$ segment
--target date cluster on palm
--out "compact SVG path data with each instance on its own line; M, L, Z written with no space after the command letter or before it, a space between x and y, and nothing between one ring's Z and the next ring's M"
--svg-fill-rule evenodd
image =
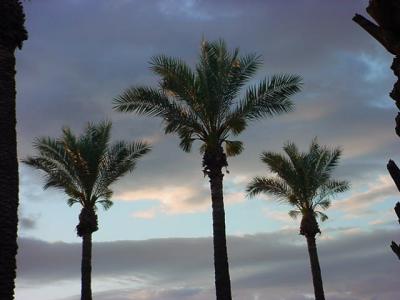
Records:
M372 17L375 23L369 20L361 15L357 14L352 19L381 44L385 47L386 50L395 56L392 63L391 68L397 79L397 81L394 85L393 89L390 93L390 97L394 100L398 109L400 110L400 0L370 0L368 7L366 9L367 13ZM397 166L394 161L390 160L387 165L387 168L397 187L400 192L400 170ZM400 137L400 111L399 111L395 119L396 124L395 129L396 134ZM400 245L399 245L392 241L391 247L393 251L398 257L400 260ZM400 221L400 203L398 202L395 207L395 211Z

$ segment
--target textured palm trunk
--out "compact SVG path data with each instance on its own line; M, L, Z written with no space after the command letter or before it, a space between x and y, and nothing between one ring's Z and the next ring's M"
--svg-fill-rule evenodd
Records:
M320 266L319 262L315 236L306 236L310 261L312 274L313 282L315 297L316 300L325 300L321 272Z
M82 250L81 273L81 300L92 300L91 281L91 277L92 265L91 261L92 257L92 233L87 233L82 236Z
M15 61L14 50L6 47L0 43L0 207L0 291L0 299L9 300L14 298L14 294L16 271L17 236L18 216L17 218L18 202L18 168L16 140L16 116L15 99L16 95L15 86Z
M228 260L226 240L225 215L223 197L223 175L220 168L219 170L211 170L209 175L211 192L213 223L213 234L214 256L215 277L216 295L216 300L231 300L231 289Z
M23 41L27 39L27 33L24 27L25 17L21 3L17 0L0 0L0 20L1 24L0 33L0 207L0 299L5 300L10 300L14 299L14 294L16 271L17 237L18 217L17 213L18 209L18 166L17 153L16 120L15 59L14 53L17 47L21 48Z
M314 215L314 213L312 210L304 213L301 221L300 230L300 234L306 237L311 268L312 274L315 297L316 300L325 300L322 279L317 250L315 237L317 233L320 233L319 225Z
M91 281L92 261L92 233L98 230L98 225L97 216L95 212L93 207L83 207L79 216L79 223L76 228L78 236L82 237L82 250L81 273L81 300L92 300Z
M204 172L208 175L210 184L212 205L213 223L213 235L214 257L216 296L216 300L232 300L231 288L226 240L225 219L225 215L223 197L223 177L222 168L227 166L226 156L223 151L222 147L219 148L210 150L207 149L203 157L203 162Z

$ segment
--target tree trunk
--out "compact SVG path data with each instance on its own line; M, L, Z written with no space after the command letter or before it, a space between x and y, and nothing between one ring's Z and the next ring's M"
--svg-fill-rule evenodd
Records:
M10 300L14 299L14 294L16 271L17 237L18 217L18 168L17 151L16 120L15 57L14 53L17 47L21 48L23 41L27 39L27 33L24 27L25 17L21 3L17 0L0 0L0 7L0 116L0 214L0 299L5 300Z
M78 236L82 237L82 250L81 273L81 300L92 300L91 281L91 275L92 265L91 261L92 255L92 233L98 230L98 225L97 216L94 210L94 208L89 206L90 207L83 207L79 216L79 223L76 227Z
M223 197L223 179L222 168L228 166L226 156L221 146L216 148L206 149L203 158L203 171L205 175L208 175L210 184L213 215L213 235L214 257L216 296L217 300L232 300L227 249L226 240L225 219L225 215Z
M325 300L322 280L321 273L318 256L316 244L315 235L307 235L306 238L307 240L308 250L310 261L312 274L313 282L315 297L316 300Z
M400 109L400 40L399 36L400 32L400 8L398 0L386 0L382 1L378 0L371 0L366 10L371 17L376 21L377 25L360 15L356 14L353 19L358 24L380 43L386 48L386 50L395 56L391 68L394 74L398 79L390 93L390 97L394 100L398 109ZM387 168L397 187L400 191L400 173L399 169L393 161L389 160ZM397 115L395 119L395 132L400 138L400 112L397 112ZM400 260L400 246L393 241L391 242L391 248ZM395 209L398 216L397 210L400 210L400 204L397 202Z
M85 233L82 237L82 250L81 273L81 300L92 300L91 281L91 274L92 266L91 262L92 254L92 233Z
M225 215L223 197L223 176L221 168L217 168L209 172L212 205L213 223L213 233L214 255L215 278L216 294L216 300L232 300L228 260L226 240L225 219Z
M15 86L15 62L14 49L7 48L0 44L0 207L0 299L8 300L14 299L14 294L16 271L17 235L18 218L17 214L18 206L18 169L16 131L16 108L15 99L16 95Z

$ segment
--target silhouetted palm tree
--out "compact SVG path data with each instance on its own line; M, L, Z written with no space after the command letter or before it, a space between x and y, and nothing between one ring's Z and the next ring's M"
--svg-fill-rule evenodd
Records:
M25 16L20 1L14 0L1 0L0 3L0 201L1 205L0 216L0 299L10 300L14 298L14 292L16 272L17 237L18 217L17 213L18 207L18 168L17 151L16 122L15 53L16 48L21 48L23 43L27 38L27 32L24 26L25 20Z
M300 229L300 234L306 237L311 266L315 296L317 300L323 300L325 299L315 237L320 231L317 219L318 216L323 221L329 218L318 209L327 209L330 205L331 198L338 193L344 192L349 189L349 182L331 179L332 172L338 164L341 154L340 148L330 149L318 145L316 138L312 142L308 153L303 153L299 151L295 144L291 143L286 144L283 148L286 156L277 153L269 152L264 152L260 158L268 167L270 171L276 175L275 177L254 177L247 187L247 191L250 196L254 196L263 193L276 196L279 201L296 207L288 213L293 219L302 214Z
M51 187L63 190L69 198L67 203L71 206L78 202L82 207L77 228L77 233L82 239L82 258L81 269L82 281L81 300L92 300L91 280L92 233L98 230L98 225L96 211L98 205L102 205L106 210L113 204L111 200L112 193L109 186L125 174L133 170L139 158L150 151L150 146L140 141L129 144L121 141L110 145L110 135L111 123L104 122L97 125L89 124L82 136L76 137L69 128L64 128L62 137L58 139L46 138L40 138L35 141L34 146L38 152L37 156L27 158L23 162L46 173L44 189Z
M213 214L213 234L216 295L218 300L231 299L231 290L226 243L225 218L223 195L223 176L222 169L228 165L226 156L232 156L240 154L243 149L243 144L239 141L231 140L231 137L240 134L246 127L250 121L285 113L293 109L293 104L288 98L300 90L300 80L298 76L287 75L273 76L270 80L265 79L257 85L248 88L242 97L240 93L245 84L251 79L261 64L260 57L254 54L239 57L239 49L229 52L224 41L211 42L202 41L199 61L193 71L183 60L162 55L153 57L151 61L151 70L161 77L160 86L156 88L146 87L132 87L115 99L115 109L122 112L134 112L141 115L163 118L165 133L176 133L180 139L180 146L184 151L189 152L194 141L200 141L203 158L204 175L209 176Z

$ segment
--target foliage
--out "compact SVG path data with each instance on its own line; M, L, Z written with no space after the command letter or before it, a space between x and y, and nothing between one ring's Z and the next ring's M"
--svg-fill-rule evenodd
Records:
M110 208L112 204L111 198L112 194L109 186L119 178L134 169L139 158L150 151L150 145L140 141L129 144L122 141L110 144L110 137L111 123L103 122L97 125L89 123L81 136L75 136L69 128L63 128L62 135L58 140L48 137L36 139L34 146L38 153L37 156L29 157L22 162L45 172L45 189L52 187L63 190L69 196L68 205L78 203L87 208L95 208L98 203L106 209Z
M239 48L230 53L223 39L215 42L202 41L199 61L193 70L181 59L161 55L151 58L151 70L161 77L159 88L143 87L132 87L128 89L114 100L115 109L122 112L135 112L141 115L156 117L161 117L164 123L165 133L177 133L180 139L180 147L187 152L191 150L193 142L197 140L203 143L199 149L203 153L207 150L212 152L220 148L224 143L227 156L239 155L243 149L242 141L231 140L231 136L236 136L244 130L250 121L277 115L291 111L295 107L289 98L300 90L301 77L293 75L276 75L262 81L258 84L248 87L242 96L241 89L252 79L261 65L261 57L255 54L239 56Z
M330 206L331 200L336 194L344 192L349 189L349 183L346 181L341 181L332 179L332 172L338 164L342 152L340 148L329 149L324 146L320 146L315 138L312 142L307 153L300 152L294 143L287 143L283 148L285 155L272 152L265 152L261 154L261 159L267 166L269 170L277 176L271 177L256 177L251 180L247 187L247 192L249 196L255 196L261 193L269 194L277 197L278 201L289 204L296 208L290 211L289 215L294 218L301 214L305 215L310 213L324 221L328 218L321 210L325 210Z

